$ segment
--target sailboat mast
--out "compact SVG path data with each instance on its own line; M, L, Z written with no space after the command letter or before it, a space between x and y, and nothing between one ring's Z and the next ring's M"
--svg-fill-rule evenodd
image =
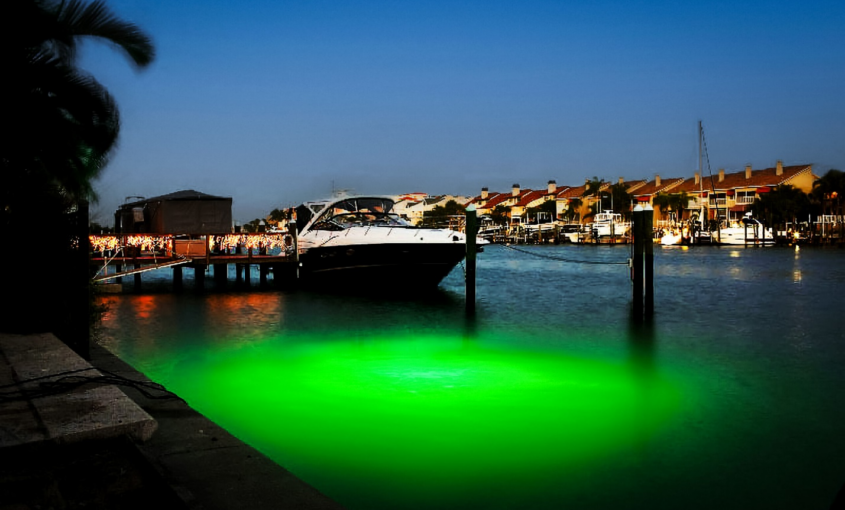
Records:
M700 232L703 232L705 226L704 207L703 194L703 175L702 144L702 124L699 119L698 124L699 159L698 166L700 191L699 192L700 210L699 219L701 222L701 227Z

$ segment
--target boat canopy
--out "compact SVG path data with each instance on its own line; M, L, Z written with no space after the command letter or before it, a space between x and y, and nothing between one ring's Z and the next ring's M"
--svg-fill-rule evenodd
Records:
M343 230L351 227L372 226L406 227L411 226L393 212L394 200L384 197L349 197L329 204L320 209L317 217L311 224L308 230ZM297 210L297 225L300 232L315 214L312 208L301 206ZM307 217L300 227L300 208L305 208L303 212Z

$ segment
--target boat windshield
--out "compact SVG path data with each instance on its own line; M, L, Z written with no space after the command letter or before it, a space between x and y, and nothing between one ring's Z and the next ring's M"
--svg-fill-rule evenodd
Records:
M394 203L390 198L367 198L350 198L339 201L326 208L320 215L311 228L313 230L341 230L353 227L369 226L406 227L410 225L392 211Z

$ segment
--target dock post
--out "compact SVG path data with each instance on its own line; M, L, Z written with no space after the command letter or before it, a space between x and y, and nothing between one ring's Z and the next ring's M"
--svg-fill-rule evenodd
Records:
M139 272L134 274L134 287L136 291L139 291L141 286L141 273ZM135 270L140 270L142 266L141 265L141 264L136 262L133 266Z
M266 264L258 264L259 272L259 286L264 288L267 284L267 276L268 268Z
M644 283L643 272L644 266L643 262L644 254L645 226L644 215L645 213L641 205L637 205L634 209L633 214L633 224L634 246L632 274L633 276L633 311L634 321L638 322L642 321L643 315L643 290Z
M654 293L653 278L654 256L653 223L653 209L650 204L646 204L643 212L644 224L643 240L645 245L644 270L644 276L645 282L644 286L645 298L644 313L646 320L650 320L654 314Z
M124 259L126 256L126 236L121 235L119 241L117 249L118 250L122 251ZM123 269L123 264L117 263L115 267L115 273L121 273ZM123 282L123 277L119 277L115 279L115 283L122 284ZM120 253L116 252L115 254Z
M205 285L204 286L205 280L205 267L207 266L201 265L194 265L195 277L195 284L197 289L204 289Z
M217 284L225 284L228 278L228 264L221 263L213 264L213 275L214 279Z
M295 221L288 223L288 231L291 241L291 254L293 269L290 273L290 275L294 283L298 282L299 276L298 244L298 231L295 219L295 210L291 208L289 211L289 217Z
M466 263L465 286L466 311L467 315L474 315L476 310L476 245L478 229L477 218L477 213L474 205L470 205L466 210Z
M182 280L183 274L181 266L173 266L173 285L175 290L181 290L183 281Z
M90 286L92 285L90 271L90 256L91 248L89 238L89 204L87 200L81 200L77 205L77 211L74 218L74 228L79 238L79 243L72 268L73 274L73 290L74 298L71 304L70 324L68 324L68 338L63 338L63 341L84 359L90 360L90 319L91 313Z

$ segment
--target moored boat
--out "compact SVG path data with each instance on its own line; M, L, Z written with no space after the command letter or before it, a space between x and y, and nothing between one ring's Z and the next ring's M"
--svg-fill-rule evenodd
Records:
M632 223L623 221L621 214L610 211L605 211L598 213L593 217L593 221L590 226L593 236L597 238L613 236L624 236L628 234Z
M720 228L716 234L716 241L714 244L730 245L759 246L773 246L776 242L771 230L766 228L758 219L751 217L751 213L747 213L739 222L727 227Z
M296 209L298 255L300 264L300 280L307 285L335 286L340 291L348 284L364 285L373 290L384 284L392 286L399 284L419 289L436 287L464 257L466 252L466 237L464 233L442 228L423 228L412 226L393 212L394 199L386 197L362 196L350 196L304 203ZM486 244L485 240L479 240L479 244Z

